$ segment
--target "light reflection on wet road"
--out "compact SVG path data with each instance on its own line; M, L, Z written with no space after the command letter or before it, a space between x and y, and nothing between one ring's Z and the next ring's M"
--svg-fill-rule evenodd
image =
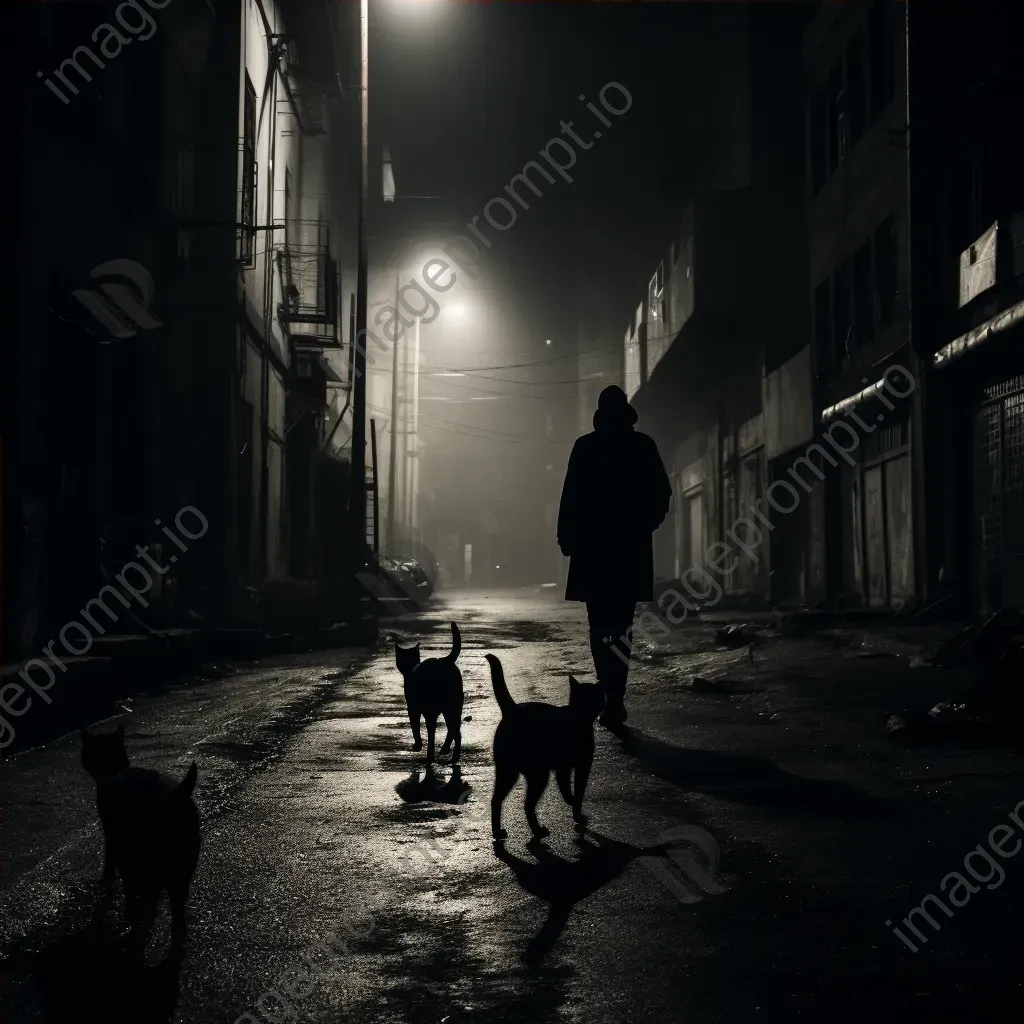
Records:
M490 743L497 717L484 652L499 652L515 697L566 702L568 673L591 676L582 609L541 592L453 594L427 616L393 624L401 642L422 638L425 656L448 650L450 618L461 624L466 695L462 772L443 767L431 779L418 770L390 644L372 652L321 652L224 670L222 677L135 701L127 721L129 747L137 762L179 773L196 757L206 842L193 893L190 948L179 978L156 962L141 974L87 928L97 905L100 846L91 790L80 768L75 736L13 759L4 766L4 888L0 896L5 1024L41 1020L47 998L53 1020L77 1020L91 1007L107 1020L196 1024L258 1020L398 1022L776 1020L782 1006L854 1005L857 990L889 992L895 1006L922 984L879 921L908 904L915 855L930 832L901 806L908 796L895 764L866 764L846 722L796 729L805 697L743 662L742 652L713 650L705 631L694 629L668 650L644 649L632 688L634 736L624 744L602 730L587 803L592 829L581 845L555 787L547 791L539 815L553 833L545 851L528 849L521 788L506 803L507 852L497 858L489 834ZM664 831L684 824L710 830L723 854L719 888L688 905L672 895L646 863ZM681 694L681 680L696 673L731 677L730 696ZM373 923L340 954L316 950L354 919ZM964 951L954 936L937 954L945 967ZM291 978L287 1009L274 995Z

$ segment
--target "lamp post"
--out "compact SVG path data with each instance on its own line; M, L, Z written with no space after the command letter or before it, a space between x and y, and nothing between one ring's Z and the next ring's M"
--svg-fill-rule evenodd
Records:
M419 541L418 503L420 447L419 438L419 393L420 371L420 333L421 317L416 315L412 368L412 423L409 438L410 445L408 459L408 501L409 513L408 520L411 538Z

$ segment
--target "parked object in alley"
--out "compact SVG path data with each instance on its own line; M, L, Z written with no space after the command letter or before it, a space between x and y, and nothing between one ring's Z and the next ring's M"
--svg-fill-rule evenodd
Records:
M541 840L551 833L538 822L536 809L553 771L562 797L571 808L577 828L583 831L587 822L582 806L594 754L594 723L605 705L604 684L581 684L570 674L570 704L562 707L540 702L517 703L509 692L500 660L494 654L487 654L493 688L502 716L494 737L495 782L491 806L493 839L499 843L508 837L501 825L502 804L522 775L526 780L525 814L534 839Z
M180 783L161 772L130 766L126 748L123 722L114 732L100 735L81 729L83 767L97 783L97 805L105 840L104 883L111 885L119 875L123 884L131 944L138 955L143 955L162 892L167 891L171 910L172 955L181 955L186 935L185 911L190 886L198 862L201 841L199 812L192 798L197 779L197 766L194 761Z
M401 561L383 557L379 562L383 573L396 588L397 592L405 597L409 602L418 607L424 606L434 590L426 573L416 560Z
M407 648L395 643L396 664L403 678L405 699L414 741L413 751L422 750L420 718L425 721L427 730L427 765L433 763L435 756L435 735L438 718L443 717L448 732L439 755L444 756L454 744L453 765L459 762L461 754L461 724L464 696L462 675L456 663L461 649L461 636L457 623L451 622L452 651L444 657L421 660L419 643Z

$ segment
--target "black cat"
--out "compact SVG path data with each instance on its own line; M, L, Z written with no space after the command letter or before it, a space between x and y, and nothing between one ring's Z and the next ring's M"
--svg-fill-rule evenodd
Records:
M112 733L94 734L82 728L82 764L97 784L97 804L105 841L104 883L111 884L119 874L123 883L128 921L134 943L143 949L154 920L161 892L168 893L172 917L172 948L181 951L186 935L185 908L191 883L198 861L201 841L199 812L192 798L197 779L197 764L193 762L182 782L154 770L131 767L126 750L123 723Z
M451 624L453 650L445 657L420 660L420 644L405 648L395 644L396 664L403 677L405 698L414 741L413 751L422 750L420 723L421 716L425 721L427 729L427 763L431 764L435 757L435 734L438 717L443 717L447 728L447 734L439 755L445 755L454 742L453 766L459 762L461 754L461 726L464 697L462 676L456 662L461 650L461 635L455 622Z
M594 723L604 707L605 696L602 684L581 684L570 674L570 704L564 707L538 702L517 704L509 693L500 660L488 653L493 689L502 714L494 739L495 784L491 807L493 838L498 843L508 837L501 825L502 804L522 774L527 784L525 803L526 818L535 839L542 839L551 833L538 822L536 808L553 770L561 794L571 809L578 828L585 828L587 820L581 810L594 754Z

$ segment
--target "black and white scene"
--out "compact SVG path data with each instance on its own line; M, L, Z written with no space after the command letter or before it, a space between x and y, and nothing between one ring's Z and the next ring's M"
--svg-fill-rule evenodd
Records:
M3 1024L720 1024L1011 1021L1024 1001L1024 148L1024 6L1005 0L13 0L5 8L13 86L13 314L0 375L0 1013Z

